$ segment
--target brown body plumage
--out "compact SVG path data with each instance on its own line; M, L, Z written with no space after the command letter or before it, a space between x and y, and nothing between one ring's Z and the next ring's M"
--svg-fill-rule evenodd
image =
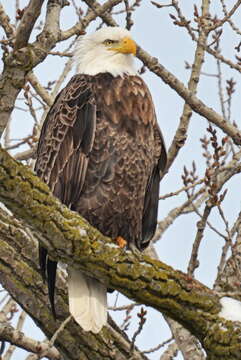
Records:
M81 74L74 76L58 96L48 114L42 129L37 153L36 170L37 175L49 185L54 195L73 210L78 212L105 235L109 236L114 239L120 236L126 240L129 245L133 243L140 251L148 245L156 229L159 191L160 171L164 169L166 162L166 152L162 136L157 123L151 96L144 82L139 76L133 75L114 76L107 72L103 72L95 75ZM56 263L48 259L47 252L44 248L40 248L40 265L43 276L47 273L50 301L54 314L54 291L56 271ZM73 293L70 297L70 303L76 307L75 297L81 297L81 291L76 295L75 290L77 282L78 274L72 272L70 277L72 284L69 288ZM83 320L79 321L82 327L97 333L106 321L94 328L82 325ZM98 298L98 292L92 296ZM72 313L77 313L75 308Z
M36 173L49 185L55 196L72 209L77 211L104 234L113 238L121 236L129 242L133 242L140 250L147 246L155 230L156 225L159 187L159 173L165 164L165 151L161 134L157 124L150 94L142 79L137 76L115 77L109 74L101 74L96 76L78 75L73 77L66 88L61 92L47 118L42 131L38 151L38 160L36 164Z

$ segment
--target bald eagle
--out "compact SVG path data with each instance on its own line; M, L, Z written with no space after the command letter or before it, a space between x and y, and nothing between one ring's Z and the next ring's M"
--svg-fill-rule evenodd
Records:
M37 153L37 159L35 168L37 175L47 183L55 196L72 210L80 214L105 235L115 239L124 238L130 248L132 244L141 251L147 247L156 229L158 204L160 173L164 169L166 162L166 151L162 135L158 125L150 92L142 79L138 76L133 63L133 59L136 52L136 45L127 30L117 27L107 27L81 38L75 51L75 56L78 67L78 72L58 95L45 120L41 133ZM88 277L75 269L68 268L68 285L70 313L85 331L99 332L107 320L106 285L93 278ZM57 263L49 258L45 248L40 247L39 252L40 267L43 276L47 277L49 294L52 311L55 316L54 295Z

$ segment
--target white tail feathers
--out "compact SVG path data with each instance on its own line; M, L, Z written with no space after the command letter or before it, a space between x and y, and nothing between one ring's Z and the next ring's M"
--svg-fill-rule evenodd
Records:
M89 277L85 275L81 272L72 268L68 268L68 282L69 304L69 309L71 314L79 325L86 331L91 331L94 333L98 333L107 322L107 291L106 287L97 280Z

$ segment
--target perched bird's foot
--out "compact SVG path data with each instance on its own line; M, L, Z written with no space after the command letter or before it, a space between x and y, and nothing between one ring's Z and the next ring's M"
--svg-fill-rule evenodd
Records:
M127 246L127 241L123 238L120 236L118 236L115 240L118 246L123 249L124 248Z
M141 253L136 246L132 243L130 243L129 246L129 248L135 257L139 259L139 257Z

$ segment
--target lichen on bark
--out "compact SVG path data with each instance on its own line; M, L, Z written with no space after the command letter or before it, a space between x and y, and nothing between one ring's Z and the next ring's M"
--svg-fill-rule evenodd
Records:
M51 257L58 259L106 282L109 287L116 289L137 302L149 305L180 323L199 339L206 351L210 359L218 359L220 355L220 349L224 349L222 359L240 359L241 349L241 326L221 319L218 315L221 308L217 295L207 287L183 273L175 270L160 261L154 260L138 252L125 251L114 245L111 239L105 237L97 230L90 226L86 220L70 210L53 197L47 187L29 170L12 159L4 150L0 150L0 199L16 216L20 218L38 234L41 244L47 248ZM227 339L227 333L222 330L224 326L229 330Z

